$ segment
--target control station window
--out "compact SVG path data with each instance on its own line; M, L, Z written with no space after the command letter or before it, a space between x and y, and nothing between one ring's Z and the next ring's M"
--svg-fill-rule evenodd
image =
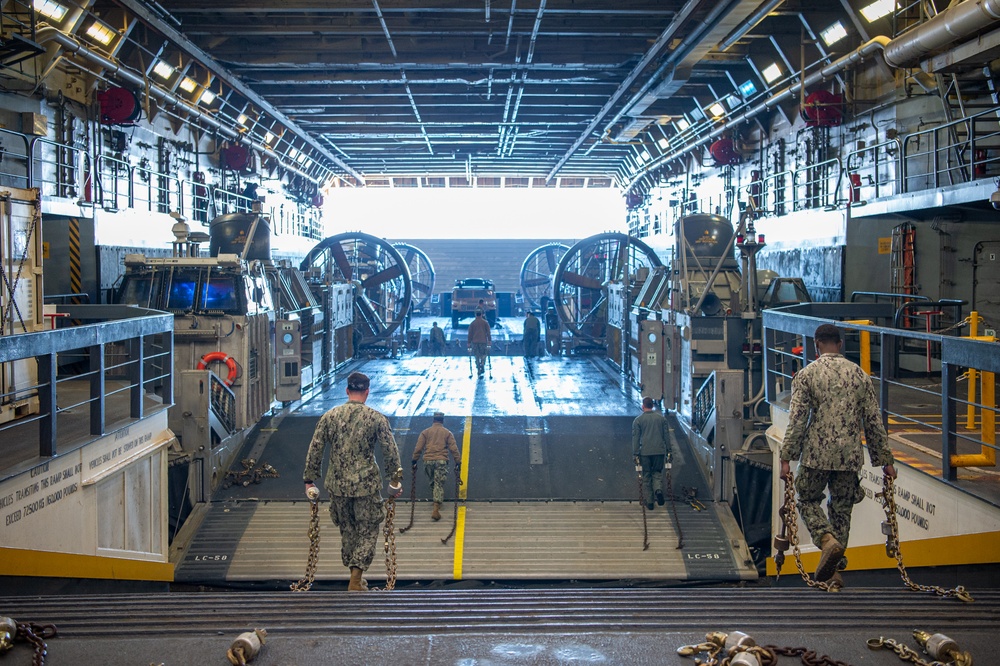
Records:
M236 281L230 277L212 277L205 285L203 296L202 309L207 310L215 310L231 312L239 309L239 302Z
M193 309L197 283L195 278L179 275L174 277L171 282L168 294L167 306L166 310L177 311L188 311Z

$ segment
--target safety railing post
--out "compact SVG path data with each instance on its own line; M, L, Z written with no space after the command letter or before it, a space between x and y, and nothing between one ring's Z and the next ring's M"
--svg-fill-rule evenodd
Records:
M57 430L57 372L56 354L44 354L36 357L38 380L38 397L40 405L40 412L42 416L39 422L39 456L43 458L56 456L57 450L56 444Z
M956 434L957 412L955 401L957 389L957 366L947 362L942 361L942 451L942 478L949 481L957 481L957 468L952 465L952 456L957 453L957 438Z

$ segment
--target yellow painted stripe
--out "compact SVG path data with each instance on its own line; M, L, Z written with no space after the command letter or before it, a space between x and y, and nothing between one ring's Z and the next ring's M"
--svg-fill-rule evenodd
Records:
M123 580L174 581L174 564L167 563L75 554L8 548L0 548L0 575L19 576L81 578Z
M464 545L464 533L466 513L466 507L463 505L458 508L453 560L453 576L455 580L462 580ZM467 498L468 476L470 454L472 423L472 415L466 417L463 436L462 455L462 462L460 472L461 485L458 490L458 498L463 501Z
M1000 532L978 533L903 542L901 548L904 565L908 568L931 566L981 564L1000 562ZM895 558L886 557L884 543L849 548L846 553L850 570L895 569L897 565ZM802 554L802 563L807 572L812 572L818 564L820 552ZM792 553L787 551L782 575L798 575ZM768 557L766 566L768 575L775 575L777 571L772 557ZM919 577L915 582L920 583Z
M454 553L453 578L456 580L462 580L463 571L464 534L466 514L466 507L461 505L458 509L456 528Z

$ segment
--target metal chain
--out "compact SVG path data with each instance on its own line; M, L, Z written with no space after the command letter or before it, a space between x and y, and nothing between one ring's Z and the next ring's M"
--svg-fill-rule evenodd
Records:
M884 648L888 648L897 654L901 660L911 662L919 666L947 666L953 662L946 663L938 661L929 661L923 660L918 652L901 643L890 638L879 637L878 639L870 639L866 642L870 650L878 650Z
M457 528L457 521L459 501L460 488L462 484L460 473L460 469L456 465L455 474L455 490L453 506L453 524L451 530L445 538L441 539L442 544L447 545L448 541L454 534Z
M794 477L790 471L786 476L782 477L784 482L784 504L779 513L787 528L789 542L791 546L797 568L802 578L809 587L814 587L826 591L837 591L839 586L813 579L805 570L801 561L797 524L797 514L794 489Z
M385 591L391 591L395 588L397 564L396 558L395 535L393 524L395 513L395 498L390 496L387 500L386 505L386 517L383 532L385 538L384 543L384 547L387 577Z
M669 497L671 510L673 517L678 538L676 549L683 549L683 535L676 507L676 502L673 491L671 469L671 464L668 457L668 462L664 471L666 476L667 484L667 493Z
M264 478L279 478L280 474L273 466L268 463L263 463L256 470L254 467L257 463L256 459L252 458L248 458L240 461L244 468L242 471L227 471L225 480L222 485L225 490L234 485L241 485L247 488L251 483L256 484L260 483Z
M406 532L413 527L415 516L416 490L417 467L413 464L412 468L411 491L410 497L411 509L409 522L407 526L399 529L399 533L402 534Z
M234 648L230 648L227 652L227 657L233 666L246 666L247 664L242 647L238 647Z
M318 501L311 501L311 513L308 534L310 541L309 553L304 578L290 586L290 590L300 592L309 591L313 584L319 557L320 539L319 522Z
M32 666L44 666L46 655L47 657L47 645L45 639L57 636L57 627L53 624L17 623L17 631L13 640L19 640L33 644L33 651Z
M637 462L636 466L637 478L637 485L639 496L639 502L642 514L643 532L643 551L649 550L650 545L648 535L647 517L646 514L645 498L643 493L642 482L642 474L641 467Z
M941 597L953 597L965 602L971 602L975 600L968 591L961 585L948 589L938 586L921 585L913 582L909 577L903 562L899 541L898 522L897 524L894 485L894 479L887 474L883 474L883 492L876 494L876 498L881 500L890 532L886 536L886 549L888 557L895 557L900 574L904 584L909 590L924 592L932 592Z
M763 647L778 655L793 657L799 657L802 663L806 666L851 666L848 662L837 660L825 655L819 655L814 651L809 650L804 647L783 647L768 645Z
M696 666L730 666L734 658L741 654L746 653L753 655L761 666L777 666L777 656L771 646L743 645L738 645L726 651L725 643L727 634L723 632L710 632L706 637L706 642L698 644L683 646L677 649L677 654L695 658ZM707 656L704 660L697 657L704 652ZM718 657L725 651L725 656ZM821 663L816 666L826 666ZM841 666L838 662L836 666Z

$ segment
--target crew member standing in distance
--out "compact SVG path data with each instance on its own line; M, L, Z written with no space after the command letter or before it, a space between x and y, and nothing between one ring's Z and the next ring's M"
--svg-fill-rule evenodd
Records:
M831 324L822 324L815 330L814 341L818 358L794 375L788 421L780 454L780 471L783 478L790 473L790 461L799 460L795 486L798 496L799 511L815 545L821 549L821 557L815 573L815 579L843 587L843 581L837 569L847 568L843 555L847 547L853 506L865 497L858 478L863 461L861 435L864 431L871 465L883 467L883 473L894 479L896 474L872 381L860 367L841 354L843 343L839 329ZM821 502L829 488L828 515L822 510Z
M476 309L475 318L468 327L467 340L475 357L479 377L482 377L484 373L487 354L491 344L491 332L489 323L484 317L483 309Z
M375 446L381 447L390 496L398 497L402 490L399 452L386 416L364 404L369 396L370 380L364 373L354 372L348 377L347 390L348 402L326 412L320 418L309 446L303 476L307 498L320 474L325 450L330 449L324 485L330 496L330 512L333 523L339 527L342 543L342 562L350 571L349 591L366 591L367 583L361 576L372 563L380 524L385 517L378 466L375 457Z

